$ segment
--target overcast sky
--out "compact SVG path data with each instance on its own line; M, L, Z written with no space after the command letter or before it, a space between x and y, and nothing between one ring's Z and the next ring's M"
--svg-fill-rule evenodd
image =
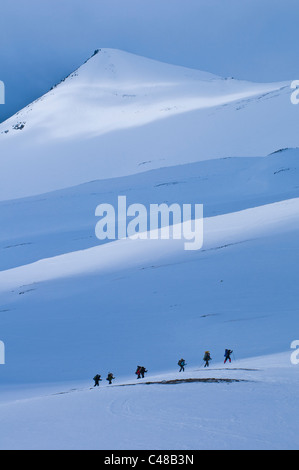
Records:
M298 36L299 0L12 0L0 0L0 80L4 81L6 88L6 105L0 105L0 121L4 119L41 95L84 62L98 48L117 48L166 62L204 70L220 75L256 81L274 81L299 79L299 57Z

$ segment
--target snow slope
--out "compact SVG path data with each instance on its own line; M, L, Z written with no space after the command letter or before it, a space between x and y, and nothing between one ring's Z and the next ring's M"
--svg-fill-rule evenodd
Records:
M8 362L1 372L3 382L41 382L71 380L83 380L85 376L93 377L95 370L111 368L119 375L127 374L136 366L135 362L145 362L152 371L166 370L177 362L177 355L187 355L189 364L197 364L206 349L212 349L218 357L222 357L224 348L229 344L238 351L239 358L285 351L294 339L294 325L297 321L298 294L296 276L297 268L299 209L298 198L204 219L204 246L202 250L188 252L183 250L183 240L122 240L36 262L31 264L0 272L0 306L2 325L2 338L7 346Z
M4 270L36 261L43 258L47 258L96 246L102 243L95 237L95 208L102 203L112 204L117 209L117 195L126 195L128 205L138 202L143 204L149 209L150 204L155 203L204 204L204 217L225 214L285 200L299 197L299 169L298 164L299 152L296 148L276 153L267 157L245 158L231 158L199 162L154 170L126 177L95 181L79 186L25 199L0 202L0 218L1 222L0 241L0 269Z
M227 450L278 450L298 450L297 431L298 427L296 410L298 405L295 391L298 387L298 374L296 368L290 364L288 355L280 354L235 362L231 369L218 364L210 370L197 368L181 374L169 373L151 377L140 381L119 380L110 386L101 383L100 389L90 389L89 383L54 385L37 389L27 389L22 395L8 391L0 392L1 425L5 432L1 436L0 449L78 450L103 449L108 451L115 450L192 450L196 449ZM144 385L143 382L190 378L210 378L240 380L234 383L180 383L175 385L163 384Z
M194 256L188 253L184 253L184 245L186 241L183 237L179 240L152 239L151 232L147 232L145 240L127 238L99 246L71 253L48 259L41 260L32 264L5 271L0 272L0 291L5 292L12 289L17 289L21 286L31 286L48 281L92 274L98 274L105 276L106 274L141 268L146 269L158 261L164 264L171 263L175 258L176 262L193 260ZM299 198L269 205L210 218L204 218L204 242L202 251L213 250L266 237L272 232L278 235L299 230Z
M259 84L222 78L206 73L161 63L116 50L102 49L54 89L0 125L0 200L24 197L64 188L93 180L135 174L145 170L215 158L234 156L263 156L282 148L299 146L296 124L297 108L290 103L290 82Z

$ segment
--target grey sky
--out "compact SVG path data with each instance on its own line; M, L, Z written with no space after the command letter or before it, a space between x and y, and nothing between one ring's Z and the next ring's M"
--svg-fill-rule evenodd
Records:
M6 88L6 104L0 106L0 122L47 91L50 87L79 66L91 55L96 48L108 47L121 49L163 61L204 70L221 75L257 81L277 81L289 79L299 79L299 65L297 48L298 36L299 1L294 0L85 0L1 0L0 11L0 80L4 81Z

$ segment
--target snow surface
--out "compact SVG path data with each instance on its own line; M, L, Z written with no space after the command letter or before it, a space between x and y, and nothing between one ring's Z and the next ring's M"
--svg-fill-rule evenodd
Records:
M255 449L259 450L298 449L298 432L297 408L298 370L290 364L288 355L281 354L235 362L229 368L217 363L211 370L197 368L184 373L171 373L148 377L139 381L119 380L112 386L102 384L95 390L88 383L54 385L38 389L30 389L14 394L7 390L0 393L1 427L4 431L1 436L0 449L83 450L95 449L190 450L198 449L209 450ZM189 377L206 379L210 377L235 379L242 381L234 383L180 383L175 385L163 384L147 384L143 383Z
M0 222L0 339L5 345L6 365L0 365L0 449L297 449L298 366L291 364L291 342L296 340L299 298L298 283L299 224L298 137L293 118L298 109L290 104L288 84L255 84L226 80L205 73L159 63L117 51L102 50L52 91L0 126ZM184 240L121 240L101 242L95 238L95 208L102 203L116 204L118 195L127 195L128 204L176 203L204 204L204 245L200 251L184 251ZM136 380L134 372L140 362L149 370L144 380ZM145 383L189 379L220 379L215 382ZM202 368L204 350L210 350L213 359L210 370ZM234 349L233 364L223 365L224 348ZM179 374L177 362L183 356L187 362L186 372ZM94 390L92 377L99 372L103 378L100 387ZM110 387L104 379L110 370L117 377Z

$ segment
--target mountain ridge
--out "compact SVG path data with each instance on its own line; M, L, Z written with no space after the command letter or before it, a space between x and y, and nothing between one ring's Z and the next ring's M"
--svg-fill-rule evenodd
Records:
M228 157L259 156L266 155L281 148L299 146L299 139L294 132L295 124L295 107L289 103L289 82L260 84L221 78L208 73L162 63L113 49L104 49L97 53L54 89L0 125L0 161L2 169L0 177L0 200L16 199L69 187L94 180L134 174L147 170L204 160ZM279 106L280 114L276 116L275 111Z

